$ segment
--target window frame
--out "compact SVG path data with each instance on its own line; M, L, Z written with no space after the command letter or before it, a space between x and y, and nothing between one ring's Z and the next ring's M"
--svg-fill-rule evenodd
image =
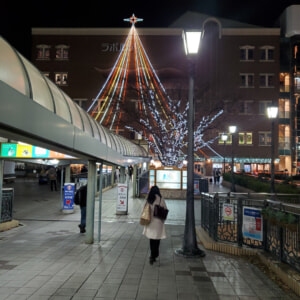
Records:
M240 88L254 88L254 73L240 73ZM242 85L243 79L242 81L242 76L245 76L245 85ZM250 75L252 78L252 85L249 85L249 79Z
M254 101L252 100L241 100L240 102L239 100L240 108L244 108L242 112L241 109L239 109L239 114L242 115L252 115L253 113L253 105ZM251 107L250 111L249 108L249 107ZM252 105L249 105L250 104Z
M54 72L54 80L56 85L61 86L67 86L68 84L68 72ZM66 76L66 80L63 80L61 79L59 84L57 77L58 76L60 75L62 79L63 78L65 77L63 76Z
M268 45L260 47L260 62L273 62L275 61L274 57L275 51L275 47L273 46L266 46ZM269 57L269 50L272 50L273 52L273 57L271 60ZM262 55L263 51L264 53L264 57L265 57L263 60Z
M238 135L239 139L238 140L238 144L241 145L250 146L248 145L253 145L253 133L251 132L239 132ZM251 136L251 142L248 142L248 136ZM242 143L240 137L243 137L243 141Z
M58 60L69 60L69 48L70 48L69 46L64 44L59 44L61 45L56 45L55 48L55 59ZM59 53L62 55L59 57L57 57L57 53ZM67 53L67 55L65 58L65 53Z
M272 142L272 138L271 131L259 131L258 134L258 142L259 146L271 146ZM264 135L265 139L265 142L263 143L261 143L261 135Z
M254 62L254 54L255 46L247 45L243 46L240 46L240 61L243 62ZM241 51L245 51L245 59L242 58ZM252 59L249 59L249 51L252 50Z
M274 73L260 73L259 76L259 87L262 88L273 88L275 87L274 83L275 77ZM261 80L263 76L265 79L265 85L261 85ZM269 81L271 77L272 79L273 85L269 85Z
M37 53L36 58L36 60L50 60L51 52L51 45L44 44L40 44L36 46ZM39 55L40 53L41 55L41 56Z

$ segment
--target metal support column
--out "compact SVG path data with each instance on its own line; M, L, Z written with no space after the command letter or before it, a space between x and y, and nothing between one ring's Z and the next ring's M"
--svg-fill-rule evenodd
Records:
M96 161L89 160L88 163L88 171L87 192L87 197L86 218L86 236L85 243L90 244L92 244L94 240L93 238L94 234L94 223L95 201L95 189L96 175L95 177L96 171Z

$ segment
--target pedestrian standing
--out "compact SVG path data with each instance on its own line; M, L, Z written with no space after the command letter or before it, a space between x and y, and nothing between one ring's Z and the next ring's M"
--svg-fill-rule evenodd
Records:
M117 183L121 182L120 181L120 171L118 167L117 167L115 171L115 174Z
M52 192L54 188L56 192L57 190L57 174L55 168L52 166L47 172L48 178L49 176L50 184L50 188Z
M151 221L149 225L144 226L143 233L150 241L150 252L149 263L152 265L156 260L159 256L160 239L166 239L166 234L164 221L160 219L153 216L154 208L155 204L159 204L167 209L166 203L161 195L159 188L156 186L152 186L147 197L146 201L150 204L151 208Z
M80 228L80 232L83 233L87 232L86 231L85 229L86 225L86 212L87 194L87 184L86 184L82 186L76 191L76 193L74 199L75 204L80 205L81 217L80 224L77 226Z
M128 167L129 180L131 181L132 180L133 168L131 165Z

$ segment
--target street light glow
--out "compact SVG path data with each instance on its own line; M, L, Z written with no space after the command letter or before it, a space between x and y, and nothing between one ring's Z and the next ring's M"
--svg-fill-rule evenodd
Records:
M221 140L224 142L226 142L228 139L228 135L225 133L224 132L221 136Z
M197 54L199 49L200 42L201 36L201 31L184 31L183 34L183 38L185 51L186 55L193 54Z
M274 146L275 148L274 141L275 126L274 122L277 117L278 113L278 107L276 106L269 106L271 107L267 107L267 115L270 120L271 118L272 123L271 124L271 160L271 184L270 191L271 193L275 193L275 168L274 164L275 156L275 151Z
M236 132L237 127L235 126L229 126L229 132L233 134L234 133Z
M267 114L269 119L273 119L277 118L278 111L278 107L276 106L269 106L271 107L267 107Z

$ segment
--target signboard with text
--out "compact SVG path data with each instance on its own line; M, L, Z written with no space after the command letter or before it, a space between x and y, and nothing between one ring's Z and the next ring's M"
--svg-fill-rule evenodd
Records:
M243 231L243 235L244 237L253 239L261 241L263 240L263 225L262 220L261 209L259 209L251 207L243 207L243 227L242 225Z
M63 210L73 210L74 208L74 203L75 187L75 183L65 183L64 186L64 193L63 206Z
M1 143L1 148L0 157L7 158L39 158L58 159L75 158L73 157L65 154L50 150L40 147L32 145L28 145L12 143Z
M126 184L119 183L118 186L118 190L117 207L117 213L127 213L128 197L128 185Z

